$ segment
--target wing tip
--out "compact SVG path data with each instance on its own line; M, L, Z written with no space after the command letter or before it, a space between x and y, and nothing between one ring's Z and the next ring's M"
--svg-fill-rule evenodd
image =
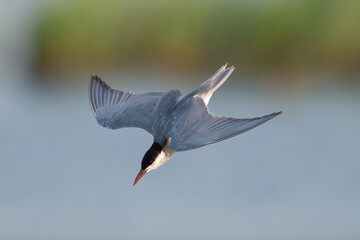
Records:
M98 78L99 79L98 75L94 74L92 74L90 79L89 94L89 101L91 109L94 115L96 114L96 108L95 106L92 98L93 98L92 94L94 86L95 85L94 82L97 82Z
M92 74L90 79L89 96L90 105L93 113L95 116L97 110L101 104L100 104L99 100L96 95L95 92L96 87L100 85L101 87L106 89L110 87L96 74Z
M91 81L96 81L100 80L101 82L101 78L96 74L92 74L91 77Z
M282 114L283 111L279 111L277 112L276 112L266 115L262 117L258 117L258 119L264 118L268 118L266 119L269 120L281 114Z
M91 77L91 83L96 82L100 83L102 86L103 87L108 87L108 85L96 74L92 74Z

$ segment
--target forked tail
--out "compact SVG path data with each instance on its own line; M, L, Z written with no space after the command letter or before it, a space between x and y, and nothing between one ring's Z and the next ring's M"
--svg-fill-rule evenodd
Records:
M212 76L207 80L201 84L198 88L194 90L194 95L197 95L201 97L204 101L207 106L209 104L208 103L213 93L224 83L234 70L235 69L234 67L226 68L226 65L224 65Z

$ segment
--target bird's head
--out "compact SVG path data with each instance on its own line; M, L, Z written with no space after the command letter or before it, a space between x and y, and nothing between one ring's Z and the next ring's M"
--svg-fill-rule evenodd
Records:
M134 186L146 173L159 167L167 161L170 157L167 157L163 150L163 146L155 142L154 142L150 148L145 154L142 160L141 167L141 169L136 178L133 185Z

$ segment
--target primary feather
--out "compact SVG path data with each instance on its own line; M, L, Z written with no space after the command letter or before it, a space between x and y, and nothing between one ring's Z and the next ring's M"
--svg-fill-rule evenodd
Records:
M171 137L172 139L170 150L176 152L190 150L221 141L245 132L267 121L281 113L282 112L273 113L262 117L250 118L217 117L211 114L203 99L196 95L184 102L182 108L187 109L180 114L180 118L176 120Z
M134 93L115 90L110 87L96 75L92 75L90 83L90 90L89 95L91 108L99 124L105 127L113 129L128 127L136 127L141 128L151 133L152 133L153 118L150 116L153 110L163 93L164 92L153 92L134 94Z

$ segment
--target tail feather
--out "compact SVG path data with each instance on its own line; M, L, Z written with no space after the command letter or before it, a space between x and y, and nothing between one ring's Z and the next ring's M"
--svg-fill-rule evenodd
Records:
M204 101L207 106L209 104L208 103L213 93L224 83L234 70L235 69L234 67L226 68L226 65L224 65L211 77L203 83L195 90L197 95L203 98Z

